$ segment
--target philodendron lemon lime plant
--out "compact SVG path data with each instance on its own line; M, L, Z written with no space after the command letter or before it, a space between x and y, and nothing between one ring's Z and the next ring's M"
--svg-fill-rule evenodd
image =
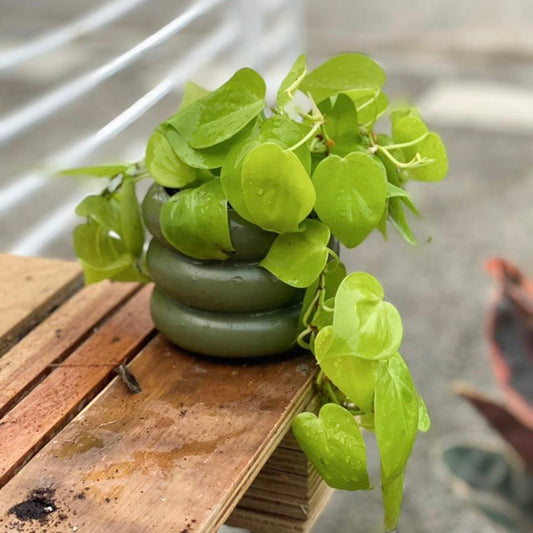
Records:
M377 119L387 113L388 101L383 89L385 73L372 59L356 53L334 57L308 73L304 56L299 57L281 84L273 108L265 105L265 83L258 73L248 68L239 70L224 84L212 92L188 82L179 110L157 127L148 142L145 159L140 163L73 169L64 172L111 178L101 195L86 197L75 211L87 220L74 231L74 248L83 266L88 284L106 278L122 281L156 281L152 312L157 326L176 343L187 345L187 333L172 337L178 322L170 320L178 307L180 324L190 311L197 323L219 308L196 302L194 293L188 296L190 309L174 301L193 286L191 282L168 299L157 292L168 280L159 276L157 264L150 269L150 255L170 254L170 277L183 267L217 272L229 263L233 269L251 263L252 272L283 289L278 303L284 311L284 336L289 332L289 343L271 349L276 352L296 343L312 352L320 367L317 384L325 401L318 415L302 412L293 422L293 431L302 449L328 484L343 490L370 490L362 428L375 432L381 458L381 481L387 530L396 528L402 498L404 470L418 430L427 431L431 422L399 350L402 339L402 321L396 308L385 300L382 285L367 272L348 274L336 251L337 240L349 249L360 245L375 228L386 238L389 221L410 244L416 242L403 211L418 213L405 186L411 180L430 182L443 180L447 172L446 150L439 136L428 129L415 107L390 111L391 133L377 133L374 128ZM254 321L265 315L270 322L261 323L262 335L274 321L272 311L252 306L231 307L233 300L221 294L233 319ZM154 237L146 260L145 232L134 184L147 177L155 181L143 207L144 219ZM222 345L240 334L235 324L223 331ZM252 251L238 240L243 226L248 240L262 243ZM247 355L240 344L232 355ZM159 307L158 301L171 302L171 307Z

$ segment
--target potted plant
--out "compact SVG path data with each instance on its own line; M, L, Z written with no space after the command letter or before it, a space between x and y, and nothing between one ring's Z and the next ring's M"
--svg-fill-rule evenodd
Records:
M415 388L408 367L398 352L402 338L402 321L396 308L385 300L382 285L367 272L348 273L338 254L338 242L349 248L358 247L375 228L386 238L389 221L410 244L415 242L403 209L418 213L404 185L410 180L439 181L447 174L446 150L439 136L428 130L415 107L391 111L392 135L376 134L374 124L388 109L388 100L382 90L386 78L381 67L360 53L335 56L308 73L304 56L299 57L281 84L274 107L265 108L265 84L259 73L247 68L238 71L224 84L212 92L188 82L179 111L159 125L149 139L144 162L67 170L67 174L88 174L110 179L102 194L85 198L75 211L87 221L74 230L74 247L84 269L87 284L102 280L155 282L151 311L156 327L173 342L198 353L227 357L262 356L286 351L297 343L314 354L320 367L317 383L325 401L318 415L303 412L293 421L293 431L300 445L329 486L347 490L370 490L362 428L375 431L381 458L381 481L387 530L396 528L402 498L404 470L418 430L426 431L430 424L425 404ZM135 184L145 178L154 180L140 208L135 191ZM143 221L153 237L146 247Z

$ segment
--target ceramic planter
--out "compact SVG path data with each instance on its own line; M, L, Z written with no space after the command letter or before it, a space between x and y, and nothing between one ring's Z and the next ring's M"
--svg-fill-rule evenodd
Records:
M172 247L162 235L159 220L160 209L170 196L163 187L154 184L147 193L142 206L145 223L153 236L147 254L147 265L155 285L151 302L152 317L157 328L172 342L192 351L207 355L227 357L258 357L285 352L293 346L297 332L298 318L304 291L287 285L257 264L267 253L276 235L244 221L234 210L229 209L230 233L235 252L231 259L224 261L201 261L185 256Z

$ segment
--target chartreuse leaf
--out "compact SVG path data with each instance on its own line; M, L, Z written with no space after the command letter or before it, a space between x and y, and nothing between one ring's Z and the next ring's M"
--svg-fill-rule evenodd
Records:
M346 267L341 261L329 261L324 269L324 284L323 288L325 292L324 297L327 303L325 304L329 307L334 307L334 298L338 288L343 279L346 277ZM303 317L316 294L320 282L320 278L317 278L306 290L302 304L302 308L299 319L299 329L304 329L303 324ZM312 322L312 324L318 327L317 322ZM309 318L312 318L312 313Z
M75 209L75 213L79 216L91 219L108 230L119 234L121 233L120 216L120 204L114 194L109 196L95 195L86 196Z
M360 244L379 222L386 205L387 183L385 169L379 160L374 157L362 152L353 152L343 158L333 155L326 158L319 163L312 177L317 196L315 209L321 220L329 226L332 232L342 243L351 248Z
M243 128L239 133L227 140L210 147L201 149L191 148L178 131L170 124L165 124L165 133L168 140L173 149L182 161L191 167L199 169L212 169L221 167L231 147L241 139L248 135L255 123L252 120L248 125Z
M440 181L446 176L448 169L448 161L445 147L440 137L434 132L428 132L427 127L419 117L410 115L399 118L396 118L393 122L393 138L396 143L408 143L420 138L421 140L413 145L402 148L407 160L412 159L418 153L422 158L426 158L433 161L428 164L418 167L408 169L408 176L412 179L420 181Z
M392 480L382 484L381 488L384 510L384 523L386 532L395 531L398 525L403 497L404 474L402 474Z
M220 180L225 194L229 202L238 214L246 220L252 223L252 217L248 211L244 201L241 181L243 161L250 151L260 144L259 138L260 132L259 127L257 124L247 136L232 145L224 160L220 176Z
M182 100L180 104L180 109L184 108L207 95L209 91L192 81L186 81Z
M347 276L339 287L336 297L334 321L334 326L335 335L344 340L356 356L366 359L379 359L389 357L397 351L401 343L403 331L400 315L393 305L383 300L384 296L383 288L376 278L364 272L357 272Z
M272 142L262 144L250 151L243 161L241 179L242 195L246 209L254 223L266 230L281 233L300 231L299 225L306 217L314 206L316 197L313 185L304 167L294 153L282 149L279 145Z
M328 250L327 245L330 238L330 231L328 227L316 220L308 219L303 222L304 229L300 232L282 234L277 236L265 258L260 262L261 266L269 271L282 281L294 287L301 288L307 287L315 281L325 267L328 257Z
M373 360L367 360L356 356L347 342L335 334L333 325L322 329L315 339L314 350L317 361L327 377L333 382L335 386L357 406L367 412L371 411L379 365L379 361ZM335 305L333 321L338 310Z
M389 359L380 363L374 400L376 437L380 453L382 490L385 512L385 522L387 530L395 528L398 522L403 494L403 482L405 467L413 447L420 419L420 403L419 396L414 386L408 367L398 353ZM423 420L421 424L424 428L427 422Z
M414 245L417 243L416 238L411 229L405 215L401 198L394 197L389 199L388 210L390 219L397 231L409 244Z
M294 418L292 425L294 435L303 451L328 485L334 488L344 490L367 490L371 488L366 467L366 453L364 441L360 429L353 416L344 408L335 404L326 404L321 408L318 417L312 413L301 413Z
M148 171L157 183L165 187L176 188L182 187L195 180L197 174L195 170L186 164L177 156L170 143L163 129L157 128L149 139L146 150L145 159L145 164Z
M294 122L285 115L276 115L267 119L261 124L259 142L273 142L286 149L296 144L305 136L298 124ZM311 159L310 152L306 144L295 149L293 153L296 155L304 167L307 173L310 173L311 163Z
M369 58L360 54L352 53L339 55L328 60L307 75L301 84L300 89L305 93L309 92L317 103L333 95L355 89L366 89L379 90L385 83L385 74L379 65Z
M167 120L182 136L189 145L194 148L206 148L225 141L237 133L264 109L265 83L259 74L251 69L245 68L238 71L222 86L184 108L179 110L177 114Z
M359 130L357 122L357 114L354 103L346 94L341 93L336 96L332 105L332 99L324 100L320 106L320 111L325 115L325 128L328 138L328 142L332 145L331 152L342 157L357 149L357 144L360 139Z
M357 110L358 124L367 128L373 125L378 118L387 110L388 104L388 99L386 95L379 90L369 89L354 89L346 92L346 93L353 101Z
M226 259L233 248L230 237L227 210L227 201L219 180L213 179L196 188L183 190L172 196L162 207L160 217L162 233L171 245L187 256L197 259Z
M409 194L405 190L401 188L396 186L389 182L387 182L387 198L397 197L408 198L409 198Z
M107 229L95 222L91 221L85 224L77 226L74 231L74 250L84 270L86 284L90 284L112 277L130 266L132 262L132 258L127 252L122 242L119 240L110 236Z
M134 180L127 175L124 179L120 188L120 234L124 243L126 250L134 256L139 256L143 249L145 238L142 222L140 208L136 194Z
M114 165L107 165L83 167L64 169L57 173L60 175L69 175L73 176L77 175L81 175L97 177L111 177L116 175L125 173L131 165L128 164L118 164Z
M283 80L278 90L276 103L279 110L282 110L288 102L292 99L292 95L299 85L298 80L302 80L306 72L306 58L303 54L298 57L287 75ZM288 90L291 88L291 95Z
M419 413L419 405L418 394L414 386L408 367L399 354L397 354L387 360L381 362L378 374L374 404L376 437L380 452L382 476L382 483L389 482L402 474L412 450L418 429Z
M418 430L424 432L430 431L431 424L431 420L428 412L427 407L421 395L418 393L419 411Z

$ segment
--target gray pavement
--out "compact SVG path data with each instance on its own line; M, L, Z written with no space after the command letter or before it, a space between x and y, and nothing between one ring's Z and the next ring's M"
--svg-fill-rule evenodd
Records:
M494 533L500 531L453 494L439 460L439 449L454 440L501 444L481 419L450 392L455 380L469 381L483 391L499 395L488 366L484 326L492 286L482 267L485 259L497 255L509 257L533 277L533 116L533 3L527 0L483 1L438 0L397 3L381 0L366 4L347 0L308 0L305 4L305 49L312 64L334 53L349 50L365 51L383 63L389 73L388 92L392 100L409 98L421 104L433 128L441 133L449 150L450 174L441 185L414 184L411 190L424 216L413 224L421 244L415 248L403 243L392 231L388 244L375 234L359 248L343 254L351 270L367 270L381 279L389 297L403 314L405 334L403 353L425 398L434 422L431 432L420 437L408 470L401 532L409 533ZM66 142L98 128L150 88L170 68L185 48L210 29L209 20L198 23L185 33L49 121L0 151L3 167L0 186L8 184ZM67 50L52 54L45 62L36 59L0 78L0 114L54 85L99 64L158 28L180 9L170 0L152 0L106 31L73 43ZM58 0L39 2L0 0L0 46L10 47L86 10L88 5ZM336 492L314 533L363 533L380 531L381 502L378 491L354 494ZM30 224L38 222L80 187L76 182L61 188L46 186L15 213L0 214L0 248L7 249L23 237ZM93 160L111 160L138 149L140 140L176 106L177 91L94 155ZM223 53L216 62L198 72L198 81L217 82L226 77L236 58ZM71 259L69 220L43 253ZM277 64L266 65L272 78L278 75ZM377 456L370 454L371 471L377 472ZM287 64L292 58L284 55L278 59Z

